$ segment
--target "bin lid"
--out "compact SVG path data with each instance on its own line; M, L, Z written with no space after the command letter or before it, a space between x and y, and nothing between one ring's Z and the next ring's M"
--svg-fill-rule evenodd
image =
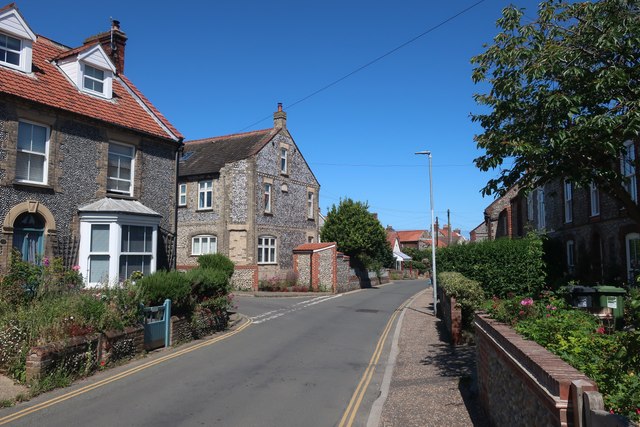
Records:
M595 289L597 293L605 295L623 295L627 294L625 289L614 286L606 285L602 285L604 286L596 286Z
M584 286L576 285L577 286L572 286L568 289L571 294L582 294L595 293L596 289L593 287Z

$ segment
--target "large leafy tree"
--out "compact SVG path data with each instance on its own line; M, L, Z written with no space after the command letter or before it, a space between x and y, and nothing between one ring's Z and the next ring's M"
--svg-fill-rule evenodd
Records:
M482 194L503 194L516 183L526 190L562 176L584 187L592 182L623 204L633 219L640 223L640 210L626 190L627 182L623 169L640 172L638 157L629 142L638 143L640 128L640 2L636 0L607 0L571 3L555 0L540 2L537 18L532 23L523 10L512 7L505 8L497 23L499 32L485 52L472 59L474 83L489 83L490 91L474 95L483 112L472 115L472 120L480 124L484 132L474 137L478 147L485 153L474 160L476 166L484 171L500 169L499 175L489 181L482 190Z
M321 231L321 237L323 241L336 241L338 250L349 256L356 262L366 267L374 267L376 264L386 266L393 264L393 258L391 248L386 239L386 231L375 215L369 212L367 203L346 198L340 200L339 206L332 205L328 213L323 227Z

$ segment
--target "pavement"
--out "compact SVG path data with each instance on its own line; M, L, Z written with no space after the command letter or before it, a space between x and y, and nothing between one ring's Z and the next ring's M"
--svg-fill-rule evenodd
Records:
M398 319L391 344L390 354L386 363L379 397L374 403L367 422L367 427L384 427L399 426L406 427L451 426L487 426L480 412L475 387L475 349L471 344L455 347L448 344L441 321L433 316L433 294L430 288L415 296L402 311ZM20 395L28 395L28 389L0 375L0 409L4 401L12 400Z
M382 427L399 426L406 427L451 426L483 426L487 425L481 414L475 388L475 349L474 345L452 346L448 343L442 322L433 315L433 293L431 287L413 299L402 312L397 323L381 388L381 395L374 403L366 427Z

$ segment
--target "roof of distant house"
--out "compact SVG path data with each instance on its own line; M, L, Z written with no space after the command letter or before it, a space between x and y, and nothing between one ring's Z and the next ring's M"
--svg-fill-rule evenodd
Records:
M313 252L331 248L332 247L336 246L336 242L323 242L319 243L308 243L297 246L292 250L296 251Z
M426 230L402 230L397 232L398 238L400 242L415 242L419 241L426 232Z
M180 162L180 176L187 176L214 173L218 173L225 164L245 159L258 153L279 131L276 127L267 129L197 140L187 141L184 149L185 153L192 152L195 154Z
M113 93L112 99L105 99L80 92L58 67L54 59L73 51L81 51L92 46L71 49L42 36L38 35L32 47L32 73L25 73L4 67L0 67L0 93L6 94L101 121L110 124L162 138L176 141L183 138L181 134L124 75L114 76L112 89Z

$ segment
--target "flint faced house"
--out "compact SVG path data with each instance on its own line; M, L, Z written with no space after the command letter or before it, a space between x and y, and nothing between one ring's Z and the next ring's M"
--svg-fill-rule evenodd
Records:
M280 103L274 115L274 127L269 129L186 142L180 167L178 213L178 268L188 268L197 264L197 255L220 252L226 255L238 266L257 266L259 279L275 277L293 269L293 249L301 244L318 242L318 208L319 184L286 127L286 115Z
M177 160L182 136L156 109L123 74L127 38L115 20L110 31L88 38L82 46L72 49L33 32L13 3L0 9L0 222L0 275L7 267L12 249L18 250L24 260L36 263L45 257L62 257L67 266L78 265L88 285L112 283L127 277L136 269L148 274L160 267L172 267L174 250Z

